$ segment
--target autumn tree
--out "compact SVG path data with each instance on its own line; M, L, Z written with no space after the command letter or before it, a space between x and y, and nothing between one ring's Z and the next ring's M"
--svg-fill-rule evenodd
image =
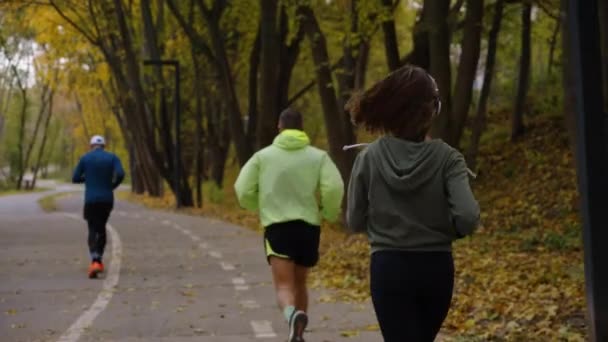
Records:
M472 128L471 140L467 154L467 161L470 168L474 170L476 169L477 158L481 136L486 126L487 108L492 83L494 76L494 69L496 64L497 44L503 16L504 6L504 0L496 0L493 7L492 23L488 34L487 45L486 58L484 66L483 84L481 90Z
M524 115L527 95L529 86L531 55L531 19L532 3L529 1L522 1L521 18L522 22L521 39L521 53L519 65L519 70L517 88L517 92L515 100L515 105L512 117L511 139L514 140L524 133L524 123L523 119Z

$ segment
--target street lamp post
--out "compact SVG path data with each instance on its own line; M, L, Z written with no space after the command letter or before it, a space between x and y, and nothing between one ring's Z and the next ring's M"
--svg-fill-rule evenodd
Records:
M179 208L182 206L181 199L181 184L180 180L181 174L181 123L180 100L180 65L178 60L144 60L144 65L169 66L175 67L174 77L175 75L175 93L174 97L175 115L175 140L174 144L175 148L174 155L174 188L176 200L176 207Z
M576 89L577 137L577 158L579 190L582 202L581 211L583 223L584 257L590 340L598 342L608 341L608 260L608 221L605 216L606 206L605 197L608 191L608 120L603 103L601 67L608 67L602 64L601 57L598 9L599 0L568 0L568 22L571 45L570 52Z

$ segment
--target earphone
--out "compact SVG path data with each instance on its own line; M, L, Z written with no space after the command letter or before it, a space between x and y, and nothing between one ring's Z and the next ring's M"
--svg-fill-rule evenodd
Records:
M434 78L427 72L427 75L430 79L435 87L435 88L437 95L434 101L435 109L433 116L434 117L440 114L442 104L439 95L439 90L436 82Z

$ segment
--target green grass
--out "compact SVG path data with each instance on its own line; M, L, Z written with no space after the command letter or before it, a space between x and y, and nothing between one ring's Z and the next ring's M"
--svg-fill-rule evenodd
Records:
M73 194L71 193L58 193L53 195L45 196L38 200L38 203L42 209L46 212L53 212L58 211L58 207L56 202L58 199L67 197Z
M38 187L32 190L26 190L6 189L1 189L0 192L0 197L14 195L32 193L42 192L50 190L51 189L45 188L38 188Z

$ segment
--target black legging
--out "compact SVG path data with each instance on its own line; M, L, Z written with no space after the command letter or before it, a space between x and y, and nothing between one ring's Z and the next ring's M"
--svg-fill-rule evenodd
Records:
M448 312L452 296L454 277L454 266L451 252L417 252L395 251L377 251L371 255L371 293L374 306L381 330L385 342L430 342L434 340Z
M86 203L84 209L84 218L87 220L89 233L88 236L88 243L91 259L94 261L101 261L103 256L106 243L106 225L113 207L113 203L107 203L103 202L101 203Z

